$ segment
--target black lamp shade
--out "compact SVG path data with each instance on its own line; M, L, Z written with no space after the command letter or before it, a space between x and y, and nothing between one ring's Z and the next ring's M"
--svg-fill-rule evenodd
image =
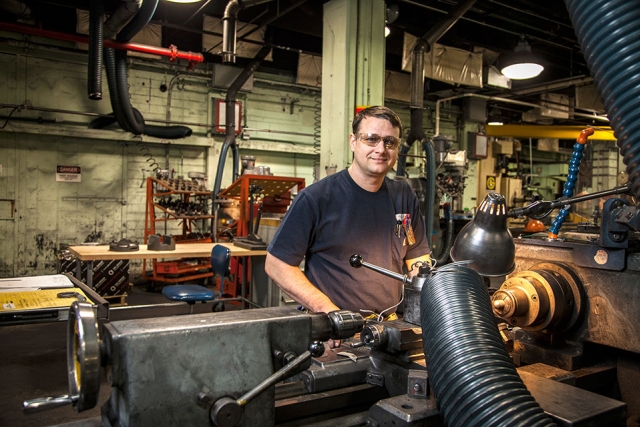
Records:
M473 262L468 266L482 276L495 277L507 275L515 269L515 246L512 236L507 227L507 212L505 199L503 195L496 193L490 193L485 198L478 209L475 217L472 221L465 225L458 235L450 252L451 257L453 261L459 261L468 260Z

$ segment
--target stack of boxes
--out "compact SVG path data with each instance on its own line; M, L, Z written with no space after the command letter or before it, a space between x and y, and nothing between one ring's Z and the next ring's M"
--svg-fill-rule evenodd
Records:
M593 155L592 180L592 187L593 191L599 191L613 188L618 185L617 180L619 155L617 150L614 151L608 150L606 151L594 151Z
M129 286L129 260L101 260L93 262L92 289L101 296L106 297L121 296L125 296ZM63 249L57 252L59 274L70 273L77 277L76 272L76 257L67 250ZM85 285L87 282L87 262L81 262L81 275L80 279Z

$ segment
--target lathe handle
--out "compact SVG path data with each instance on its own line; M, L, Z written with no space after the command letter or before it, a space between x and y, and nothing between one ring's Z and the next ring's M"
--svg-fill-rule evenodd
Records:
M320 357L324 351L324 344L317 342L313 342L310 346L308 350L296 357L276 372L263 381L255 387L236 400L226 396L219 399L214 403L210 410L210 419L216 427L234 427L238 425L240 421L244 407L257 396L270 387L290 375L293 370L312 357Z
M58 396L39 398L27 400L23 402L23 412L26 414L32 414L41 412L59 407L65 406L74 403L74 398L68 395L61 395L63 396Z

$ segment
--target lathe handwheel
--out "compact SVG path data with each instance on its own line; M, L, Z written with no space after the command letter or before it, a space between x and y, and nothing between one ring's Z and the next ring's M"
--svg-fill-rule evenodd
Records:
M98 326L97 319L91 304L76 302L71 305L69 313L67 341L67 363L70 394L77 412L92 408L96 405L100 386L100 353L98 337Z

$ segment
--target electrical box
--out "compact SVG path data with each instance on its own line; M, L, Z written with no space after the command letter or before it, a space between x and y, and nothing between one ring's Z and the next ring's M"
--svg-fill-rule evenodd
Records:
M486 99L471 97L465 98L463 112L464 116L464 120L468 122L485 123L487 119Z
M472 132L468 132L468 157L471 159L486 159L488 156L488 136L484 134L476 133Z
M496 140L493 144L493 155L513 155L514 150L514 146L513 141L509 140Z
M541 151L556 152L560 151L559 150L559 139L549 138L540 138L537 142L537 149Z

